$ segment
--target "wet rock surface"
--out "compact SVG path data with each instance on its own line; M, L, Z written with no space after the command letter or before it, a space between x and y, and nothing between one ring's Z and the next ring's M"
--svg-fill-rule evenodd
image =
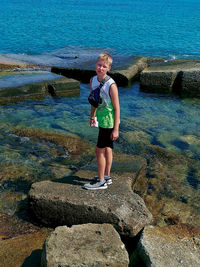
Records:
M132 81L138 79L140 72L148 66L148 61L146 57L139 57L135 59L133 63L129 65L113 71L111 71L107 74L109 75L114 79L118 86L124 86L128 85ZM84 83L89 83L92 76L96 75L96 73L94 70L94 66L92 70L88 69L74 68L56 67L52 67L51 70L54 73L62 75L71 78L76 79Z
M3 240L2 238L0 241L0 263L1 267L22 267L20 266L27 267L38 267L40 266L40 262L42 250L42 247L45 240L52 230L43 228L36 230L32 233L26 233L18 235L15 237L8 239Z
M0 230L0 234L2 253L0 257L4 259L3 266L9 266L14 267L21 266L24 261L24 266L30 267L32 262L37 266L41 252L41 246L44 240L40 239L40 245L35 247L27 244L28 236L33 236L29 239L31 244L34 244L34 239L39 240L39 235L36 234L40 227L37 227L30 222L27 213L26 195L32 183L43 180L53 180L63 184L67 183L71 181L73 184L89 182L96 173L97 166L94 159L94 147L90 145L90 149L84 152L88 146L82 138L69 138L64 134L59 135L47 132L40 129L18 129L12 131L13 135L9 133L8 141L6 146L2 146L3 156L0 161ZM119 177L129 177L131 181L132 187L135 193L140 195L144 200L147 207L154 216L154 225L179 227L184 224L188 223L187 230L184 226L184 231L194 232L191 225L200 226L199 194L200 176L198 162L191 159L187 148L192 146L198 156L199 152L199 138L191 134L172 139L166 134L160 134L157 138L157 143L159 143L164 147L170 147L171 152L156 146L150 146L151 138L146 144L146 137L144 131L131 131L125 133L125 137L131 145L135 139L140 145L137 151L128 146L126 150L128 154L114 154L113 171ZM188 79L187 86L193 86L194 76L198 83L198 71L194 70L188 71L188 75L196 73L190 80L186 77L182 68L180 68L182 86L186 81L184 77ZM178 153L183 146L185 150L185 156L179 156ZM142 159L137 160L131 153L136 153L140 154ZM74 172L79 169L84 167L84 171L82 175ZM84 191L88 198L97 193ZM172 87L172 91L179 87L174 87L179 81L175 79ZM15 72L22 71L22 67L15 65ZM181 241L182 238L176 230L174 233ZM12 141L16 146L11 155ZM18 241L23 246L18 249ZM5 138L5 135L1 135L1 140ZM188 248L192 251L192 247L188 244ZM76 177L70 180L67 177ZM40 112L40 110L35 107L36 111ZM26 158L26 164L25 166L24 155ZM196 240L196 234L192 238ZM44 238L49 235L45 233ZM171 68L172 72L176 69ZM24 149L20 150L23 145ZM196 84L194 81L194 89ZM167 230L163 227L163 231Z
M46 228L40 231L41 227L31 220L28 210L27 194L33 182L50 179L54 180L58 180L69 175L73 172L86 164L94 158L94 147L84 139L72 134L64 134L33 128L12 127L12 132L4 136L8 142L4 152L4 158L1 158L0 167L0 251L0 258L4 260L1 263L3 267L34 267L39 266L41 250L44 239L49 235L49 230ZM16 152L12 155L14 159L12 162L7 156L11 157L10 151L14 141Z
M123 267L128 266L129 262L129 257L124 245L121 241L120 237L116 231L111 225L107 224L85 224L81 225L72 226L71 228L64 226L57 227L54 232L52 232L45 242L43 249L41 264L42 267L58 266L62 267L67 266L71 267L80 266L104 266Z
M26 98L33 98L44 97L49 94L53 96L63 96L76 94L80 92L80 83L72 79L60 76L56 76L52 77L52 74L44 71L43 72L39 71L35 72L34 71L30 72L21 72L17 74L15 73L11 73L5 75L1 77L0 88L0 102L3 103L6 101L16 100L20 100Z
M156 266L163 267L168 266L172 267L176 266L185 267L191 266L192 267L196 267L200 265L200 230L195 228L190 227L186 225L178 225L180 226L160 227L156 227L148 226L144 229L140 240L137 248L137 252L142 259L146 266Z
M133 191L141 196L154 217L154 223L161 226L171 224L176 224L179 222L186 223L200 227L200 208L198 203L200 202L198 187L199 189L200 180L198 162L185 156L178 155L177 153L170 152L158 146L149 146L150 152L147 156L148 162L140 171L133 181Z
M94 147L87 141L81 138L74 134L66 134L55 132L47 131L39 129L31 128L16 128L12 131L18 136L23 137L27 137L36 142L39 142L48 147L49 146L50 153L59 158L59 163L63 165L68 166L69 168L73 165L80 167L87 163L94 158Z
M167 92L171 93L172 92L177 93L183 96L200 96L200 90L199 92L200 84L200 60L183 60L179 59L181 60L176 60L169 62L162 63L155 65L150 66L142 71L140 77L141 89L145 91L152 92Z
M46 181L33 184L29 193L29 202L31 211L39 221L46 225L58 226L59 225L71 225L89 223L111 223L121 235L135 236L143 227L151 222L152 216L146 207L142 199L138 195L133 193L131 189L131 179L125 176L115 176L113 185L112 183L107 190L86 190L82 188L83 184L91 181L91 173L84 171L79 171L73 176L65 178L65 183Z

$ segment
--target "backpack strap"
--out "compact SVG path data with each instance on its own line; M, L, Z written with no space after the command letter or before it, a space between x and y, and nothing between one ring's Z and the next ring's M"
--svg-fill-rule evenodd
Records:
M108 74L100 83L99 88L101 89L106 82L110 79L110 76Z

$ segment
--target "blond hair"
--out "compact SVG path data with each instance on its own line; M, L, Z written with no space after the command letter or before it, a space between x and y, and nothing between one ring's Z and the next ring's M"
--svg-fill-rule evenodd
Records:
M100 54L99 53L98 60L103 60L109 64L111 67L113 60L112 56L108 53L106 52L104 52Z

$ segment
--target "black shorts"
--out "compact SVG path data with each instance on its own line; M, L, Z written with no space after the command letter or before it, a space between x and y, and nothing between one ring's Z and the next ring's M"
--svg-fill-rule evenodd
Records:
M109 147L113 149L113 141L111 139L111 134L113 130L113 128L103 128L99 127L99 133L98 137L97 146L98 148L102 148Z

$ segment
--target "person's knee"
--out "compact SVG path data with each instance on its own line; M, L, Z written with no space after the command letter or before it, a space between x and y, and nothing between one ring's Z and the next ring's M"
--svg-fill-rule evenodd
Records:
M103 154L104 156L105 152L105 148L100 148L96 147L96 155L99 156L97 155L102 155Z
M112 148L108 147L105 148L105 153L108 154L112 154Z

